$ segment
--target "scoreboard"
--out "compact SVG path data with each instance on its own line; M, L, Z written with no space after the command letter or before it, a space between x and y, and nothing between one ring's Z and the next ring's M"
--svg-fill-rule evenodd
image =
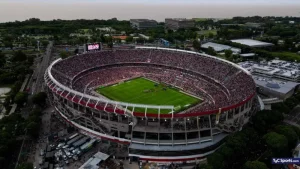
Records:
M91 44L86 44L86 51L92 51L101 50L101 43L89 43Z

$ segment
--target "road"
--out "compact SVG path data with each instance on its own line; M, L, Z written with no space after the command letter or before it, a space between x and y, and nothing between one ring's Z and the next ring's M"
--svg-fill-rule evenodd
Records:
M42 156L40 156L40 151L41 149L45 149L47 145L47 137L50 133L51 117L51 111L54 109L50 107L50 108L45 109L43 112L40 135L38 142L35 147L35 151L30 155L30 159L28 161L34 162L34 166L39 166L39 161L42 160Z
M43 85L42 85L44 81L44 74L47 68L50 63L51 59L51 53L53 45L53 42L51 41L49 41L49 43L47 47L46 51L43 57L41 62L37 64L37 66L34 72L32 77L31 78L29 86L31 86L31 93L34 94L35 94L44 90ZM31 79L36 79L35 81Z

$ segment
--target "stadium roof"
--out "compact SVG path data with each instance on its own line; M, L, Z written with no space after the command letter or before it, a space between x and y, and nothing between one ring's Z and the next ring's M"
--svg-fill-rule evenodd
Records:
M231 42L239 43L247 46L254 47L262 47L273 46L273 44L271 43L264 42L256 40L250 39L237 39L235 40L231 40Z
M148 145L133 143L130 144L129 148L142 150L146 150L165 151L175 151L190 150L201 149L216 144L225 138L225 137L229 135L225 133L220 133L220 134L213 136L213 142L209 141L206 140L211 138L204 139L201 141L204 141L200 144L191 144L185 145L180 144L172 146L173 145L158 145L160 146L154 145Z

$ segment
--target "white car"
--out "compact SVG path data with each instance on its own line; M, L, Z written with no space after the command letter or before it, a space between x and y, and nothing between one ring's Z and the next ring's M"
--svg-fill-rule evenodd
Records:
M42 148L40 151L40 156L43 156L44 154L44 150Z
M70 145L66 145L61 148L65 149L69 147L69 146Z
M67 156L65 155L63 155L63 159L67 159Z
M78 150L79 152L79 149L77 148L73 150L72 151L73 154L77 153Z
M78 160L78 156L76 155L74 155L73 158L76 162Z

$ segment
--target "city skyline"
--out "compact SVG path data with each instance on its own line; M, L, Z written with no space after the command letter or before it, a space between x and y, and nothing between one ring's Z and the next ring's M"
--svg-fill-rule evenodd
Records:
M246 0L230 0L225 2L221 0L208 1L202 0L172 0L174 1L166 0L151 0L153 1L145 0L130 0L126 1L116 0L89 0L85 1L79 0L66 0L62 1L54 0L50 2L42 0L0 0L0 22L5 22L18 20L21 21L34 17L42 20L65 19L69 20L74 19L109 19L115 17L121 20L127 20L133 18L147 18L162 21L166 18L171 17L200 18L230 18L236 16L252 16L256 15L261 16L300 16L300 2L296 0L264 0L254 0L250 1Z

